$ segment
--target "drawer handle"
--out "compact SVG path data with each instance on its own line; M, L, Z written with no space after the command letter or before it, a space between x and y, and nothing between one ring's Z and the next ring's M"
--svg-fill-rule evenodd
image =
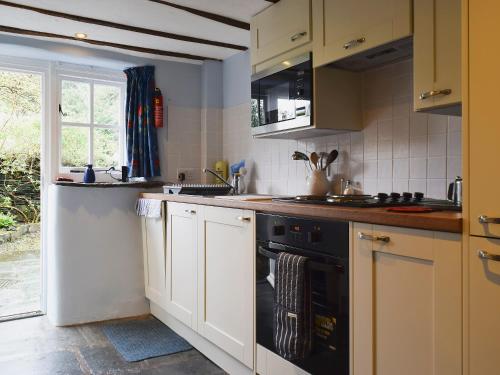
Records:
M489 217L485 215L481 215L478 219L480 224L500 224L500 218L497 218Z
M445 89L441 90L434 90L426 92L420 94L419 98L420 100L424 100L429 98L441 95L450 95L452 91L451 89Z
M307 32L306 31L302 31L302 32L297 33L291 36L290 39L293 42L305 36L306 34L307 36Z
M250 222L251 220L251 218L250 217L238 216L237 219L238 220L242 222Z
M197 213L196 212L195 210L191 210L188 209L184 210L185 213L193 215Z
M363 37L360 38L356 39L355 39L348 42L343 45L343 48L347 50L348 49L352 48L359 45L360 44L364 43L367 40Z
M359 239L366 240L375 241L379 241L387 243L390 242L390 237L388 236L375 236L359 232L358 235Z
M478 250L478 257L485 260L489 260L493 261L500 262L500 255L489 254L487 251L482 250Z

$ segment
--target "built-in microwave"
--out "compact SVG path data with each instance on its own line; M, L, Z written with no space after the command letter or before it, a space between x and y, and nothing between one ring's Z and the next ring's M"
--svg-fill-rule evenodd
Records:
M260 136L301 129L312 125L313 73L311 54L308 53L286 61L280 64L252 75L251 84L251 116L252 136Z

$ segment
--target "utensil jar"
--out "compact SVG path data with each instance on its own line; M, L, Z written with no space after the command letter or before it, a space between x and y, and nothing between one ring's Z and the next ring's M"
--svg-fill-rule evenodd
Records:
M325 171L319 170L313 170L311 174L306 178L307 188L307 194L312 195L319 196L326 195L329 190L329 182L326 176Z

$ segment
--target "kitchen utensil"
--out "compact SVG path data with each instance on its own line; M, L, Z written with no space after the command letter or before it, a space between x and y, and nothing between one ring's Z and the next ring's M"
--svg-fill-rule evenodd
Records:
M316 171L317 170L319 169L318 165L319 157L317 153L316 152L312 152L310 156L310 160L315 167Z
M326 170L330 164L331 164L335 161L338 156L338 151L335 149L331 151L326 160L326 162L323 168L323 170Z
M292 160L303 160L305 163L309 168L312 171L311 163L308 156L302 152L296 151L292 154Z
M292 160L300 160L309 161L309 157L305 154L301 152L297 151L295 151L292 155Z

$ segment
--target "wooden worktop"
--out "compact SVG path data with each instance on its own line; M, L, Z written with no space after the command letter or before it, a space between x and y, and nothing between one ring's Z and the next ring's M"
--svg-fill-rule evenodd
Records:
M452 211L439 211L428 213L402 213L390 212L385 208L362 208L338 207L319 205L275 202L268 198L245 200L220 198L186 195L171 195L159 193L141 193L141 197L176 202L253 210L263 212L327 219L361 222L377 224L458 233L462 233L462 213Z

